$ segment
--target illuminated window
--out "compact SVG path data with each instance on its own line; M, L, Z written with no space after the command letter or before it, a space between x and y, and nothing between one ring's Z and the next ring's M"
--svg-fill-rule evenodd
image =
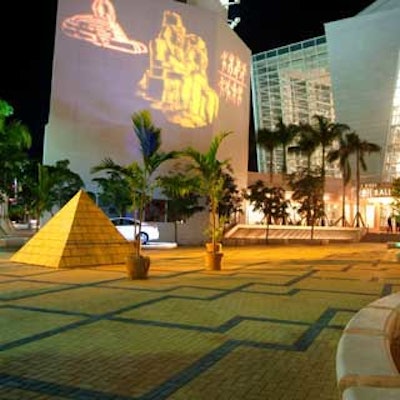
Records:
M284 124L304 122L312 122L312 116L316 114L326 116L331 122L335 120L334 108L327 54L326 38L323 36L271 50L253 56L252 72L253 104L255 131L261 128L274 129L279 118L283 118ZM289 173L305 164L306 160L302 157L290 154L287 159ZM266 171L269 164L269 154L259 147L257 152L260 172ZM274 172L280 172L284 150L277 148L274 153ZM340 176L340 170L334 165L328 165L326 173L332 176ZM314 166L319 164L321 157L318 151L313 155L312 162Z

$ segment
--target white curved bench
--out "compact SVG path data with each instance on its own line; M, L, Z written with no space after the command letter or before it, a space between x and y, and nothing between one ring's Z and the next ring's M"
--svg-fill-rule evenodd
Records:
M339 391L342 400L400 400L400 374L393 359L390 346L393 340L400 336L400 292L377 300L359 311L347 324L338 345L336 357L336 372Z

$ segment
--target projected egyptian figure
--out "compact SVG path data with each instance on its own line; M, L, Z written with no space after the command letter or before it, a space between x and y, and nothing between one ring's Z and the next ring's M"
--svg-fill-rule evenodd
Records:
M164 11L162 26L157 37L150 41L149 48L149 54L150 64L139 83L139 94L150 101L153 108L158 108L164 112L168 120L181 126L194 128L204 126L211 123L218 114L219 99L215 91L209 86L207 74L208 62L207 48L205 42L196 34L188 34L179 14L169 11Z
M239 106L242 102L243 98L245 84L245 80L247 76L247 64L243 62L240 58L231 53L224 51L221 55L221 60L219 74L220 74L219 85L219 95L229 103Z
M110 24L114 24L116 21L116 16L115 9L111 1L107 0L94 0L92 4L92 11L95 16L99 18L108 19L110 23Z
M132 54L142 54L148 52L147 46L140 42L129 38L117 21L117 16L114 5L111 0L93 0L92 5L92 14L78 14L64 20L61 27L64 33L69 36L78 39L87 41L97 46Z

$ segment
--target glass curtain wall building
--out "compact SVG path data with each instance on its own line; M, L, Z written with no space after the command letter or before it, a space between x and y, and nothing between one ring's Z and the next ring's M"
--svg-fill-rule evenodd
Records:
M286 124L304 122L311 122L312 116L318 114L334 120L335 116L329 67L326 37L321 36L315 38L253 55L252 60L252 89L255 132L263 128L274 129L279 118ZM299 167L305 167L305 157L293 154L288 154L288 173ZM269 164L269 154L262 149L257 148L259 172L266 172ZM276 149L274 156L274 172L280 172L282 164L282 149ZM315 153L312 160L315 165L320 158L319 154ZM334 169L326 172L332 174Z
M252 55L252 95L255 132L262 128L273 129L279 117L286 123L309 122L314 114L324 115L333 121L346 124L357 133L361 140L379 145L382 150L378 153L364 154L367 168L361 171L361 214L369 227L381 228L385 226L386 219L393 211L391 207L390 186L394 179L400 176L400 2L396 0L377 0L353 17L330 22L324 24L325 35L258 54ZM262 149L257 148L258 172L268 172L268 155ZM288 154L288 172L304 164L305 160L301 155L291 160ZM340 178L340 170L333 165L326 175ZM275 157L275 172L279 172L281 155L277 149ZM353 176L352 197L356 196ZM352 169L355 176L354 156L352 157ZM354 206L350 203L350 214L354 214ZM318 154L313 160L318 165Z

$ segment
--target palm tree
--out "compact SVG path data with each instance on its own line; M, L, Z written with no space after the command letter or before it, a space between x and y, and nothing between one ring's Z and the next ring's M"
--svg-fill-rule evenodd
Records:
M217 153L220 145L225 138L233 132L222 132L214 137L208 150L204 153L197 150L192 147L187 148L181 152L181 155L188 157L193 163L188 167L198 178L199 185L198 190L200 194L206 196L209 206L210 215L208 233L212 243L212 254L215 260L217 252L217 243L220 239L218 235L220 232L218 213L218 205L224 194L224 170L229 168L229 160L220 161L217 157Z
M155 173L162 163L176 157L177 152L164 152L160 151L161 141L161 130L153 125L150 111L143 110L132 114L133 128L139 143L142 159L123 166L116 164L111 158L105 158L99 165L95 166L91 169L92 173L103 171L112 171L118 174L126 180L128 184L132 198L132 204L138 212L138 219L139 223L138 230L140 232L142 222L144 218L144 210L146 205L151 199L154 183L152 179ZM135 256L140 258L140 243L135 243Z
M350 130L349 126L345 124L331 122L329 119L324 116L319 115L315 115L312 117L316 124L310 126L312 130L314 136L317 140L321 148L321 175L323 187L323 191L325 191L325 169L326 153L327 149L333 142L341 137L344 132Z
M288 146L292 143L297 134L298 130L298 126L294 124L287 124L289 125L284 124L283 120L280 116L276 125L276 133L278 137L278 141L282 148L282 153L283 157L282 162L282 174L284 177L287 173L287 150Z
M360 181L360 170L367 171L367 166L365 160L365 155L380 151L381 147L374 143L369 142L365 140L361 140L356 132L352 132L346 135L350 153L355 154L356 162L356 205L355 226L358 227L360 226L360 218L362 222L362 220L359 209L359 203Z
M289 149L290 152L299 152L305 154L307 161L307 165L306 169L311 172L311 160L312 156L318 147L319 145L319 141L312 129L311 129L309 124L305 123L301 123L298 125L297 132L298 138L297 145L290 148Z
M279 137L277 131L268 129L266 128L262 128L257 131L257 142L264 150L268 152L269 156L269 167L270 183L272 183L273 177L273 171L274 151L276 147L280 144Z
M327 156L327 161L332 162L339 161L339 167L341 171L342 175L342 183L343 181L342 190L342 215L338 221L342 220L342 225L344 228L347 224L345 212L345 206L346 188L351 178L351 173L352 173L349 159L351 153L347 135L339 139L339 147L330 151Z
M349 125L339 123L331 122L327 117L320 115L315 114L312 118L312 123L308 124L304 124L302 127L304 130L309 131L310 136L311 136L317 145L317 147L321 146L321 168L322 190L325 194L326 174L326 153L329 146L331 146L334 141L340 138L345 131L349 131ZM323 208L325 209L323 198L322 200L323 204Z

